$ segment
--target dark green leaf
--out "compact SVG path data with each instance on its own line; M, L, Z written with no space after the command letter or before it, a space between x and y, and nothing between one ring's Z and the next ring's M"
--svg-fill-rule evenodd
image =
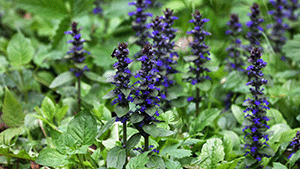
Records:
M139 143L141 136L141 134L137 133L133 135L128 139L126 149L127 153L130 152L131 149Z
M103 77L98 75L99 74L94 73L90 71L85 71L84 74L88 79L98 82L102 83L106 83L106 78Z
M32 59L34 54L34 49L29 39L25 38L23 34L20 32L17 33L17 34L13 36L8 45L7 50L7 51L9 62L11 65L18 68L24 65L29 63Z
M158 128L153 124L149 125L143 125L142 127L145 132L154 137L166 137L174 134L177 132L171 131L166 129Z
M104 126L102 126L97 136L95 137L98 138L105 132L115 123L116 119L116 117L111 118L109 121L106 122Z
M71 30L70 23L71 25L71 19L68 17L66 17L62 19L59 25L57 30L56 31L54 38L53 36L52 48L57 48L59 45L60 44L64 43L65 46L67 42L63 40L65 40L65 38L62 38L66 36L65 33L65 31ZM73 37L69 36L71 40L71 38Z
M124 105L124 106L119 104L117 106L116 104L115 111L118 117L121 117L125 115L129 112L129 106L128 105Z
M67 71L67 72L62 73L57 76L52 82L49 87L50 88L55 88L60 86L71 81L75 79L75 77L72 72Z
M193 131L201 131L207 126L211 125L213 121L217 118L221 111L217 109L207 109L202 112L200 112L200 114L198 118L198 119L193 122L195 124L190 126Z
M133 123L138 123L142 121L142 120L146 117L137 113L133 113L130 117L130 122Z
M156 107L152 106L154 107L147 108L145 111L149 116L153 116L157 110Z
M258 151L259 153L263 154L263 153L268 155L269 156L273 157L275 154L274 150L270 147L268 146L266 146L264 147Z
M92 11L94 5L93 4L94 0L67 0L70 2L72 14L73 17L77 17L82 16L88 13L90 12L88 11Z
M231 108L231 110L237 121L241 124L243 124L245 115L243 111L240 107L236 105L232 105Z
M300 49L300 34L296 34L298 35L294 36L294 39L290 40L288 40L284 46L283 45L282 51L286 53L286 55L285 56L292 59L292 60L296 62L300 61L300 57L298 53L299 53Z
M82 145L92 145L95 140L95 138L97 134L97 125L96 120L89 112L85 111L75 115L74 119L71 121L70 122L67 129L68 132L77 142L78 143Z
M68 164L69 164L68 157L67 155L64 155L60 153L55 149L49 148L45 148L47 149L44 149L40 152L38 157L35 162L38 164L46 166L54 167L57 166L64 166Z
M122 147L116 147L112 148L112 149L108 151L107 156L107 166L108 168L113 167L117 169L122 169L125 163L126 157L126 150L121 148Z
M52 0L50 4L48 0L18 0L18 6L21 8L33 13L41 16L47 18L51 17L52 18L59 19L63 17L68 13L66 7L64 6L66 6L63 0Z
M2 118L6 125L13 128L15 127L19 127L24 124L25 115L23 112L21 104L17 101L11 93L8 88L5 88L5 94L3 106L3 113Z

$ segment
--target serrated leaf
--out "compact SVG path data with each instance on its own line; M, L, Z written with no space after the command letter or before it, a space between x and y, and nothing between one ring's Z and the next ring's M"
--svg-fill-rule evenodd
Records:
M182 169L182 167L180 163L181 162L171 160L169 159L165 159L165 164L167 168L168 169Z
M202 112L200 112L200 114L198 118L194 121L191 123L194 125L190 125L190 127L191 131L196 132L194 131L198 132L196 131L201 131L207 126L211 125L213 121L217 118L221 111L217 109L207 109Z
M112 149L108 151L107 156L107 160L106 158L107 164L107 166L108 168L113 167L117 169L122 169L124 164L125 164L126 156L126 150L121 148L122 147L116 147L112 148Z
M50 88L55 88L60 86L71 81L75 79L75 77L72 73L72 72L67 71L67 72L62 73L57 76L51 83L49 87Z
M166 167L164 162L162 158L156 155L151 155L147 164L145 165L149 168L151 168L155 167L161 169L165 169Z
M271 169L289 169L287 167L282 164L278 162L274 162L273 165L274 167Z
M10 148L3 145L0 145L0 154L8 157L12 157L22 159L33 161L35 161L36 157L34 157L28 154L25 150L15 151L15 153L12 149L11 151Z
M60 166L64 166L68 164L69 164L68 157L67 155L64 155L60 153L55 149L49 148L45 148L47 149L44 149L40 152L38 157L35 162L38 164L46 166L52 166L50 167Z
M165 129L160 128L156 127L153 123L152 125L143 125L142 127L145 132L154 137L165 137L175 134L176 132Z
M19 68L24 65L29 63L32 59L34 54L34 49L29 39L25 38L23 34L20 32L17 33L17 34L13 36L8 45L7 49L8 59L10 64L14 67Z
M23 112L22 106L21 105L14 97L11 93L8 88L5 88L5 94L3 106L3 113L2 118L6 125L13 128L22 126L24 123L25 115Z
M141 154L140 154L137 156L130 159L128 164L126 165L126 169L135 169L140 168L138 169L143 169L147 168L145 166L149 159L146 152Z
M42 103L42 107L43 113L47 118L48 120L52 120L55 113L55 107L52 101L49 97L46 96L43 101Z
M8 143L15 137L22 134L23 132L24 134L23 126L22 126L18 128L9 128L5 130L0 133L0 143Z
M78 143L82 145L92 145L95 140L95 138L97 134L97 126L96 119L88 112L84 111L80 113L75 115L74 119L71 120L67 128L67 131L77 142Z
M67 112L69 107L70 106L66 105L61 108L60 109L55 115L56 118L58 122L60 122Z
M204 144L199 157L201 159L206 159L199 165L201 168L212 169L216 169L219 162L224 160L225 155L224 150L224 146L223 148L222 141L218 138L212 138L208 140L206 140L208 141Z
M52 17L50 18L58 19L65 16L68 13L63 0L52 0L50 4L48 0L18 0L18 6L23 9L25 9L28 11L46 18Z

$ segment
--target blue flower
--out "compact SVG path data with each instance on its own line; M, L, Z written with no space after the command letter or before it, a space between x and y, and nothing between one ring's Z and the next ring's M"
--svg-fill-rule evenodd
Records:
M296 135L292 140L289 146L290 147L292 152L288 157L289 160L300 148L300 133L298 130L296 134ZM295 163L295 165L299 166L298 167L299 169L300 163L298 159Z
M261 69L265 67L266 63L261 59L261 48L256 47L251 50L251 54L248 60L252 64L247 68L248 72L249 82L246 84L252 86L250 89L252 95L254 99L248 99L244 101L249 104L249 105L244 112L252 111L252 115L248 114L245 117L247 123L246 127L242 130L247 133L244 135L249 139L245 139L246 145L245 143L245 148L249 150L245 155L250 156L258 162L260 162L262 157L271 157L260 150L262 149L264 144L267 145L267 143L262 141L263 140L268 141L268 135L263 133L270 128L266 123L270 119L266 115L266 107L269 103L266 98L263 97L262 89L260 89L262 85L267 84L267 80L261 78L263 75ZM247 166L250 167L252 166Z
M73 39L67 41L67 43L72 43L73 45L67 53L68 54L72 54L72 55L71 59L73 60L75 64L82 63L84 62L85 58L85 53L89 53L88 54L90 53L81 49L83 49L83 42L85 42L82 38L81 40L81 36L80 32L82 28L77 29L78 23L74 22L72 24L72 30L70 31L66 31L65 34L69 34L72 35ZM70 71L74 72L75 76L80 77L83 73L84 71L88 71L90 70L86 67L85 67L81 69L77 67L75 68L70 69Z

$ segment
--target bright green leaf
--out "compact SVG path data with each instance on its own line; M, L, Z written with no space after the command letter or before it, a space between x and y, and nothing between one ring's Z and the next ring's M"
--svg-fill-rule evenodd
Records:
M55 113L55 107L52 101L49 97L46 96L43 101L42 104L42 108L44 115L49 119L47 120L51 120L51 122Z
M130 159L128 164L126 165L126 169L148 169L145 166L149 159L150 158L146 155L149 154L145 152L145 153L140 154L137 156Z
M44 149L40 152L38 157L35 162L38 164L46 166L52 166L50 167L59 166L64 166L68 164L69 163L67 154L66 156L60 153L55 149L49 148L45 148L47 149Z
M240 107L236 105L232 105L231 108L231 110L237 121L241 124L243 124L245 115L243 111Z
M115 147L108 151L106 162L107 160L107 166L108 168L113 167L117 169L122 169L124 164L125 164L126 156L126 150L121 148L122 147Z
M75 76L71 73L73 72L68 71L63 73L62 73L57 76L52 82L49 87L50 88L55 88L60 86L71 81L75 79Z

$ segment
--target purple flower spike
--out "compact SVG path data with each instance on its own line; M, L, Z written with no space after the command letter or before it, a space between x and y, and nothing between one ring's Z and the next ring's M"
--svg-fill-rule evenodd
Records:
M264 134L270 127L266 124L269 119L266 115L266 105L270 103L263 96L262 90L260 89L263 84L267 84L267 81L257 74L262 74L260 70L266 66L265 62L261 58L261 48L256 47L251 50L251 54L248 61L252 64L247 68L248 72L248 76L250 80L247 84L251 86L250 91L253 96L253 100L249 98L245 102L249 103L249 105L244 112L252 111L252 114L247 114L245 118L249 122L243 131L246 132L245 137L245 148L248 149L248 153L245 154L246 158L251 158L256 160L257 162L252 164L258 165L257 164L261 164L260 162L262 157L270 157L270 155L263 151L260 150L264 148L263 144L268 145L264 140L268 141L269 139L267 134ZM263 168L263 165L259 165L260 168ZM252 168L254 166L246 166Z

